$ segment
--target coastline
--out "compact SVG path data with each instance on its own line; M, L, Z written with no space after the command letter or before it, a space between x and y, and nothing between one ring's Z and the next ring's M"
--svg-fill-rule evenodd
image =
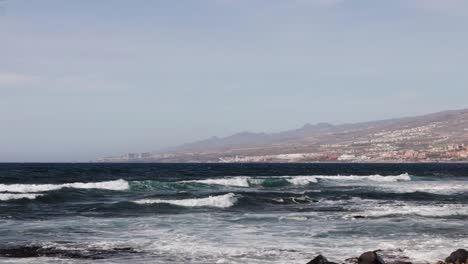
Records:
M408 257L402 254L402 250L397 249L391 251L378 249L378 250L364 252L358 257L354 257L350 258L340 261L340 263L349 264L410 264L417 263L419 262L414 262ZM430 263L434 264L468 264L468 251L464 249L457 249L451 253L443 260L435 260ZM305 264L339 264L328 260L324 255L319 255L315 257L315 258Z

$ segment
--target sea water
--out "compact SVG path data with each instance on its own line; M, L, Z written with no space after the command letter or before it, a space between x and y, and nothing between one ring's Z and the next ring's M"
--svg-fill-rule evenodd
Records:
M395 250L417 263L434 263L456 249L468 246L468 164L0 164L0 263L292 263L305 264L320 253L331 260L342 261L369 250Z

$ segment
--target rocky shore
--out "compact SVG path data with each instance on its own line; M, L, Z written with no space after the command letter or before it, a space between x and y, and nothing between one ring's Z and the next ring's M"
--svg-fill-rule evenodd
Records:
M390 251L378 250L363 253L359 257L346 259L341 263L348 264L413 264L409 259L409 258L401 254L403 252L400 250ZM434 260L434 264L468 264L468 251L464 249L458 249L450 254L445 260ZM339 264L331 261L329 261L326 257L319 255L306 264Z
M0 248L0 258L27 258L50 257L68 259L86 259L90 260L109 259L118 256L122 257L141 253L143 253L131 248L90 249L84 250L70 250L52 247L47 247L35 245L25 245L23 246ZM404 256L402 250L376 250L363 253L358 257L350 258L337 262L330 261L324 256L320 254L305 264L413 264L408 257ZM450 254L445 260L435 260L426 264L468 264L468 251L464 249L458 249ZM421 262L415 262L415 264Z

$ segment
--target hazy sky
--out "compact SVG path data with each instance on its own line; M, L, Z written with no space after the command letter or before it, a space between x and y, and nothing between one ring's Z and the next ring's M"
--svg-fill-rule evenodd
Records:
M328 122L337 123L373 120L468 107L468 0L276 0L108 1L45 1L0 0L0 161L87 161L97 157L134 151L147 151L217 135L224 136L241 131L272 132L299 127L305 123Z

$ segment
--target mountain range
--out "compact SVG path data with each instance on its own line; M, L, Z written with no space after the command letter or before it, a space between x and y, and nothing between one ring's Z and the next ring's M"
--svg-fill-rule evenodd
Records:
M264 133L242 132L226 137L212 137L207 139L178 146L158 152L132 153L100 159L99 161L135 161L158 162L294 162L327 161L362 161L375 162L398 161L457 161L464 160L465 144L468 144L468 109L446 111L420 116L401 118L359 123L334 125L327 123L307 124L299 128L276 133ZM457 150L457 154L449 154Z

